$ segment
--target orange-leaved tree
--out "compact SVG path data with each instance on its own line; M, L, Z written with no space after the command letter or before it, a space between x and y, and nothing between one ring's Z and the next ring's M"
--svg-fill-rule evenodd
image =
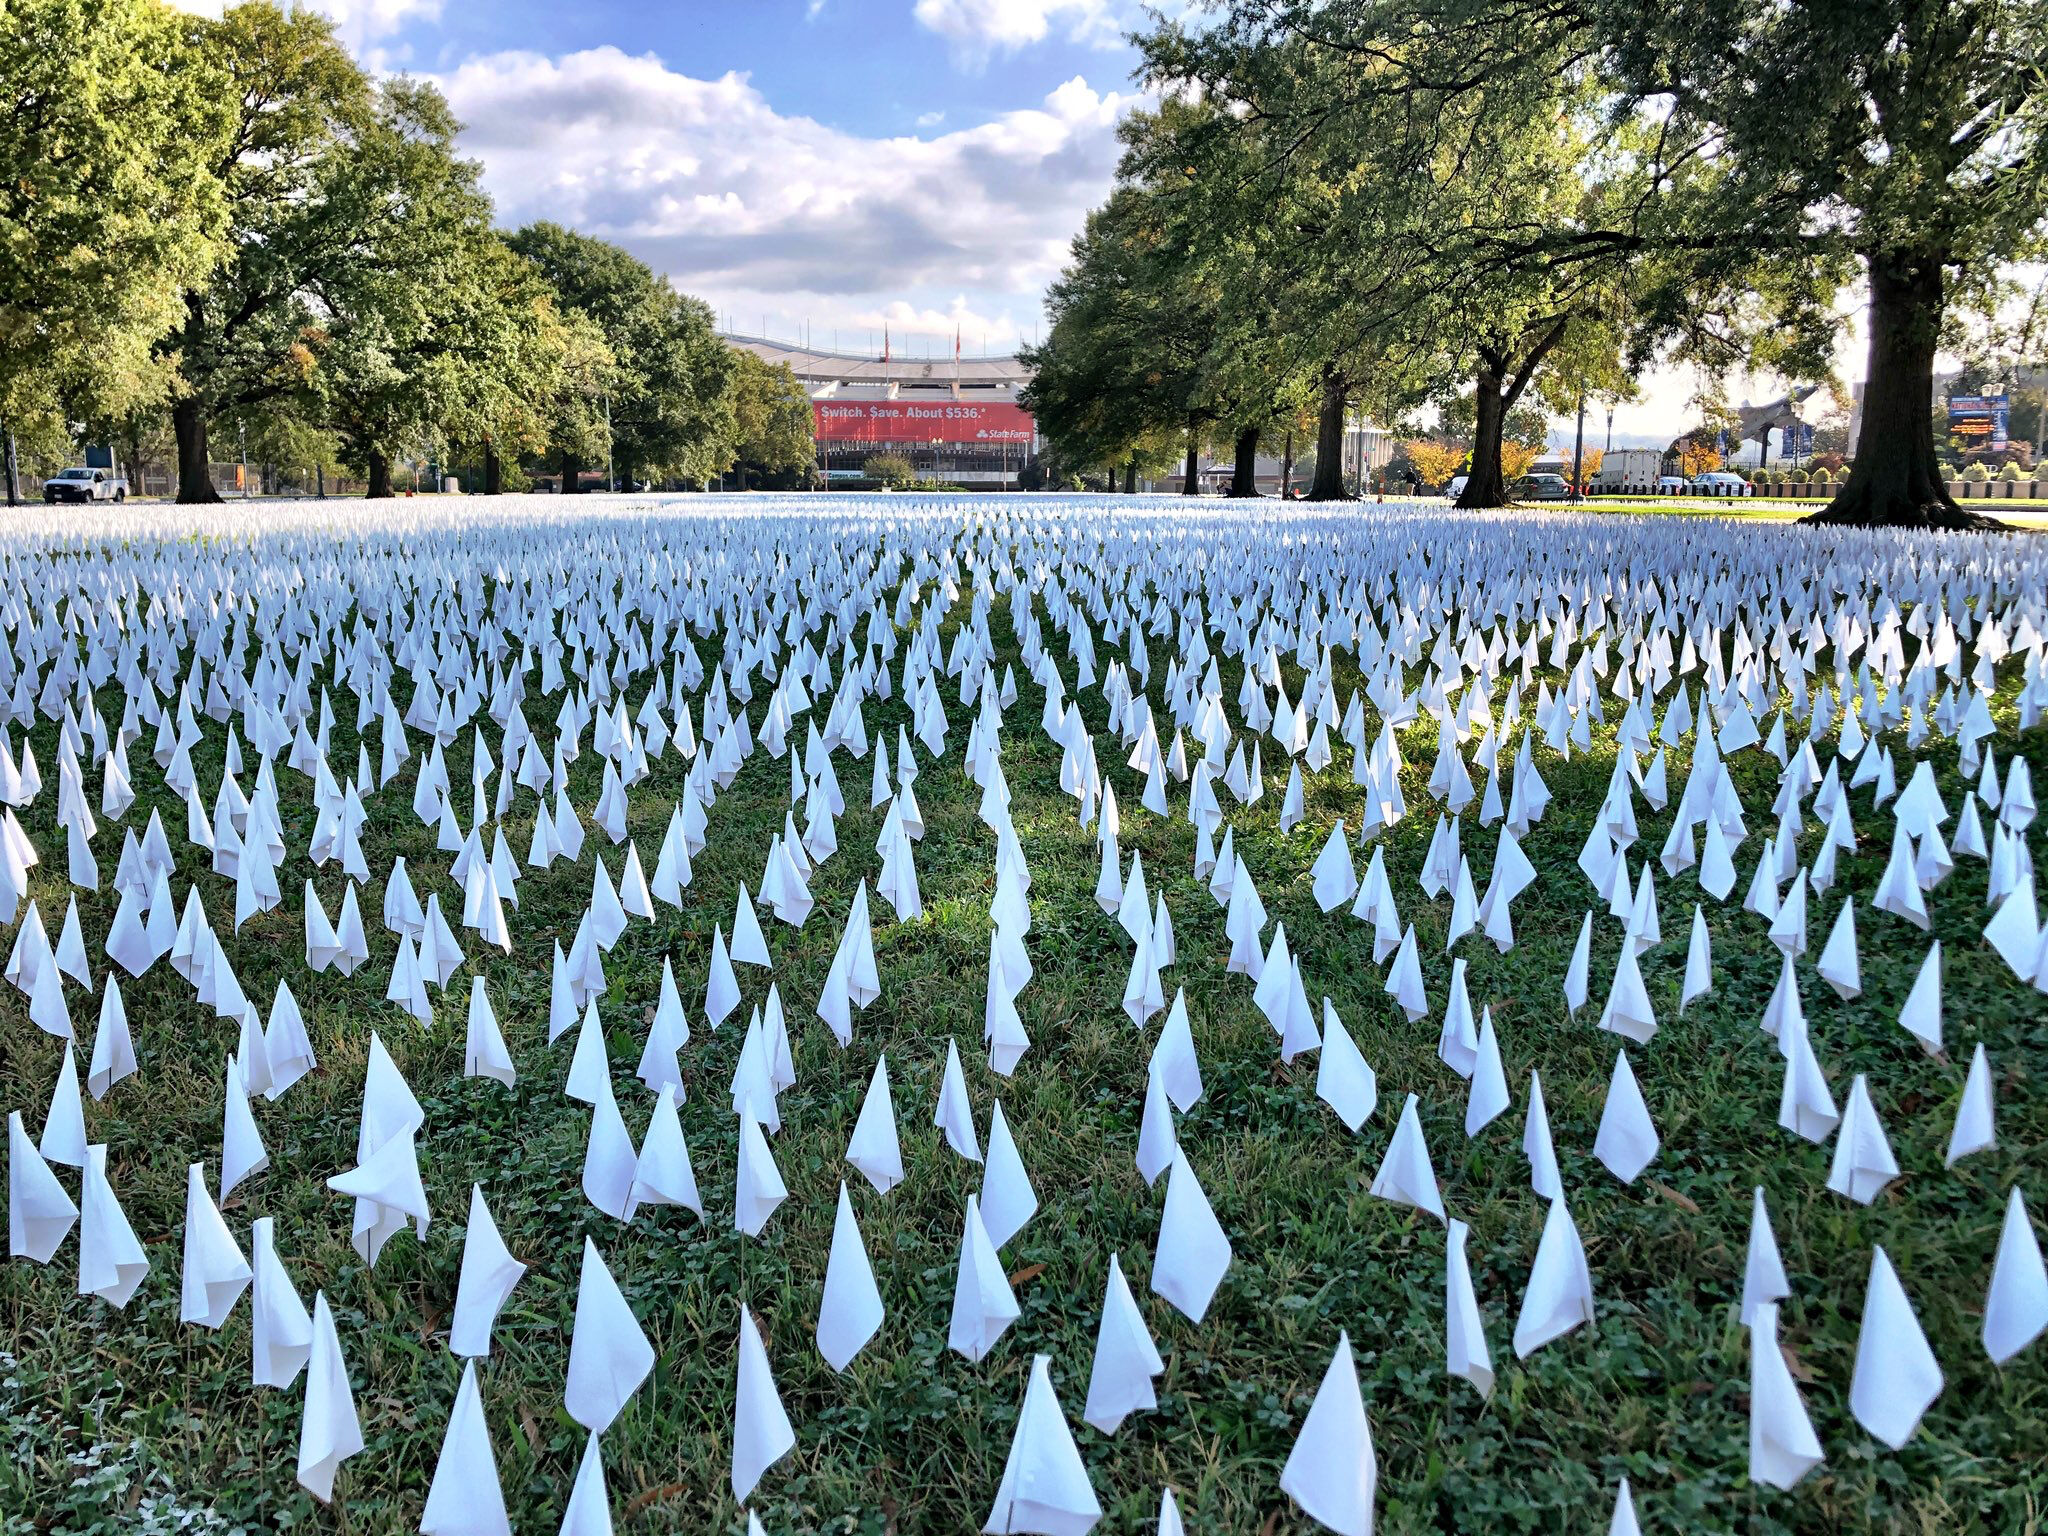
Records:
M1689 440L1681 441L1678 451L1680 473L1688 478L1720 469L1723 463L1723 456L1711 444Z
M1418 439L1404 442L1403 448L1409 461L1426 484L1439 486L1444 485L1463 469L1469 457L1469 450L1461 445L1440 440Z
M1509 484L1527 473L1543 450L1543 444L1504 440L1501 447L1501 468L1504 482Z

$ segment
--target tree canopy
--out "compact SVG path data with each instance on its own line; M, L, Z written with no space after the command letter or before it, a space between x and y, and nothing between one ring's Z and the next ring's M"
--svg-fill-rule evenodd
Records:
M13 431L58 417L60 401L82 415L113 416L162 397L171 373L152 345L179 317L181 293L204 280L222 255L226 216L222 188L211 172L231 128L220 71L203 53L183 45L188 22L149 0L39 0L0 6L0 95L8 130L0 136L0 421Z
M319 317L309 329L320 358L309 383L349 462L365 470L373 496L390 493L390 462L407 439L450 431L486 436L511 413L508 398L526 389L545 394L560 357L549 348L551 301L489 228L490 203L477 188L477 168L453 154L455 122L436 91L401 77L380 87L373 124L359 137L350 192L362 201L350 218L368 233L361 258L314 277L308 292Z
M1062 461L1077 469L1117 469L1139 453L1141 443L1168 433L1184 444L1191 483L1200 428L1218 415L1208 362L1219 314L1216 290L1189 282L1181 255L1171 245L1161 200L1139 187L1123 186L1090 216L1074 244L1074 260L1048 293L1047 310L1051 323L1045 344L1020 354L1035 373L1020 402L1036 413L1041 430L1060 444Z
M748 427L739 426L732 391L741 366L713 329L709 310L611 244L546 225L500 236L476 167L457 152L458 123L433 85L401 75L373 80L316 12L249 0L214 18L180 15L150 0L11 0L0 8L0 66L11 131L0 140L0 426L39 442L67 420L133 443L152 412L170 411L181 501L213 501L208 438L216 426L338 455L387 495L393 456L418 447L481 454L487 489L497 489L502 460L614 461L625 474L704 480L749 451L781 473L803 470L786 391L757 390Z
M1813 378L1827 375L1841 292L1860 277L1871 302L1865 432L1855 474L1825 517L1938 524L1965 520L1936 482L1928 410L1934 353L1955 310L1982 314L2004 297L2017 264L2041 252L2048 197L2048 7L2040 0L1948 0L1934 5L1753 7L1738 0L1676 0L1648 11L1620 0L1231 0L1182 20L1159 20L1141 41L1148 81L1163 94L1156 144L1135 146L1118 192L1174 200L1164 166L1182 166L1178 202L1197 204L1208 238L1173 243L1192 271L1235 249L1244 264L1229 289L1254 305L1281 296L1258 340L1282 375L1337 347L1350 348L1388 400L1469 398L1474 422L1470 506L1500 501L1499 437L1508 412L1530 397L1559 412L1579 393L1613 395L1651 357L1697 362L1710 377L1742 364ZM1321 364L1326 420L1345 387L1338 360Z
M813 409L807 392L787 363L770 364L749 350L735 350L730 395L732 418L728 465L757 487L787 489L808 483L816 462Z
M735 354L715 333L709 307L677 290L619 247L548 222L537 222L507 237L512 249L533 264L564 312L590 322L611 358L599 380L598 417L608 425L614 468L628 481L638 472L703 480L727 467L733 431L732 403L727 392L738 367ZM576 445L594 404L586 396L556 435L565 491L573 490L589 449Z

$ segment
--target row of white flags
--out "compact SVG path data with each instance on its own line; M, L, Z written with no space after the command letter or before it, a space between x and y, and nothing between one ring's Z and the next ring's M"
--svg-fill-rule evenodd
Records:
M1211 946L1272 1026L1282 1061L1316 1052L1313 1091L1351 1133L1376 1117L1379 1084L1362 1045L1288 944L1287 914L1342 913L1384 972L1387 1029L1433 1027L1474 1138L1514 1106L1498 1028L1468 986L1469 955L1515 948L1515 910L1584 911L1560 992L1570 1018L1590 1004L1595 931L1619 942L1597 1027L1618 1037L1592 1158L1627 1185L1665 1152L1641 1083L1658 1030L1715 985L1708 915L1743 893L1720 933L1775 955L1780 979L1759 1025L1784 1063L1778 1121L1794 1142L1833 1143L1826 1188L1866 1206L1901 1172L1869 1082L1858 1074L1839 1104L1809 1026L1800 957L1836 1000L1862 995L1859 923L1926 947L1898 1024L1928 1057L1948 1061L1935 911L1981 933L2019 1010L2048 989L2048 940L2034 903L2032 765L2048 695L2048 562L2022 544L1564 518L1479 520L1414 511L1199 516L1084 501L1032 506L810 498L694 507L598 504L573 515L341 507L195 545L166 513L105 545L84 513L70 559L14 550L0 673L0 901L28 1025L67 1040L36 1140L9 1115L10 1252L46 1264L76 1228L80 1292L124 1308L151 1271L84 1114L171 1043L161 1026L132 1030L119 981L169 967L234 1041L222 1067L222 1141L189 1165L180 1318L219 1329L249 1294L254 1386L305 1389L297 1479L323 1501L364 1439L344 1340L321 1290L307 1308L271 1218L238 1237L221 1204L265 1169L290 1087L319 1063L288 976L260 1008L236 975L244 923L285 903L281 866L299 857L305 972L364 976L391 1011L373 1030L453 1022L438 1002L480 946L548 971L548 1047L573 1034L565 1092L591 1110L583 1192L617 1222L662 1205L708 1217L680 1113L694 1032L750 1013L729 1084L734 1228L758 1239L789 1195L774 1154L803 1006L870 1075L843 1160L878 1200L906 1178L886 1040L862 1019L890 990L875 923L919 921L925 805L971 794L990 891L983 1044L995 1077L1030 1071L1030 859L1012 814L1005 740L1043 731L1059 766L1016 792L1070 797L1101 858L1094 893L1130 1023L1153 1038L1133 1159L1146 1186L1167 1178L1143 1290L1200 1325L1235 1258L1175 1121L1203 1098L1201 1021L1167 980L1188 944ZM1039 1212L1028 1152L1057 1126L1012 1126L996 1097L979 1120L956 1039L948 1043L930 1117L952 1154L982 1166L959 1222L949 1345L979 1363L1022 1315L1001 1255ZM473 1185L448 1345L466 1361L420 1530L508 1530L475 1363L523 1275ZM595 1242L583 1242L563 1404L589 1435L560 1529L609 1530L601 1437L652 1370L656 1352ZM355 1165L329 1176L365 1262L434 1218L419 1163L434 1130L377 1033L371 1032ZM1739 1316L1751 1333L1751 1478L1788 1489L1826 1456L1776 1339L1788 1284L1761 1183L1752 1197ZM1284 1463L1280 1489L1332 1531L1371 1530L1377 1465L1350 1337L1341 1334ZM1521 1126L1530 1182L1546 1213L1512 1331L1518 1359L1595 1321L1595 1284L1559 1168L1539 1071L1530 1070ZM1944 1388L1908 1282L1872 1248L1849 1411L1859 1426L1897 1450ZM1036 1355L987 1530L1083 1532L1102 1515L1045 1356ZM1485 1316L1424 1132L1420 1083L1392 1119L1371 1193L1444 1222L1445 1368L1487 1397L1496 1381ZM606 1048L607 954L663 906L718 915L707 957L670 955L633 1074L653 1104L636 1147ZM1153 1410L1163 1363L1123 1256L1110 1252L1081 1418L1101 1435ZM2011 1187L1983 1300L1982 1348L2002 1366L2048 1327L2048 1278L2021 1188ZM886 1303L843 1178L813 1331L820 1356L842 1372L879 1334ZM739 1307L730 1490L740 1506L797 1442L760 1329ZM716 804L743 771L781 791L788 811L732 897L697 885L693 862L721 833ZM816 1004L781 995L775 936L823 917L811 883L831 859L851 860L855 888ZM1994 1069L1976 1040L1946 1134L1946 1165L1996 1148ZM511 1084L521 1071L480 973L469 978L463 1072ZM519 945L520 882L589 888L572 944ZM1548 828L1546 766L1608 747L1606 795ZM1190 826L1199 897L1174 910L1138 851ZM1418 889L1401 888L1385 856L1413 792L1431 802ZM1674 912L1659 884L1694 888L1678 985L1642 966ZM369 808L431 830L446 868L383 856ZM1283 763L1279 833L1317 852L1302 890L1258 807ZM1960 914L1941 888L1965 859L1983 864L1988 917ZM1575 859L1585 887L1543 888L1525 844ZM100 999L81 1091L71 988ZM1837 858L1888 848L1876 886L1846 890ZM1444 952L1426 957L1405 907L1448 914ZM662 836L647 866L629 814L658 798ZM849 801L870 758L862 840L840 841ZM1309 821L1308 786L1345 807L1327 828ZM93 844L109 823L122 831L111 877ZM54 794L25 733L54 741ZM1611 1529L1639 1528L1623 1478ZM355 762L331 745L352 704ZM469 783L454 782L447 753L467 742ZM1181 1529L1170 1488L1157 1527ZM1740 787L1774 777L1767 807Z

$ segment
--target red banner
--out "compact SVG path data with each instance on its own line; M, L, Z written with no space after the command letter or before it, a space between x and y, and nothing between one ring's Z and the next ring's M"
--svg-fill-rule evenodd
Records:
M968 402L946 399L929 401L899 400L842 401L814 400L815 433L819 441L904 444L931 443L1031 443L1035 424L1030 413L1008 402Z

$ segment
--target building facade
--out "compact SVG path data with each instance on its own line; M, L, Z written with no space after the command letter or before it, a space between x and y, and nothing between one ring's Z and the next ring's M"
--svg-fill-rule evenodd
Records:
M727 334L724 340L773 364L787 364L810 396L820 475L831 485L864 480L867 459L883 453L907 458L923 478L980 489L1014 489L1026 482L1043 446L1032 415L1017 402L1032 373L1015 356L913 360L893 357L841 352L753 336Z

